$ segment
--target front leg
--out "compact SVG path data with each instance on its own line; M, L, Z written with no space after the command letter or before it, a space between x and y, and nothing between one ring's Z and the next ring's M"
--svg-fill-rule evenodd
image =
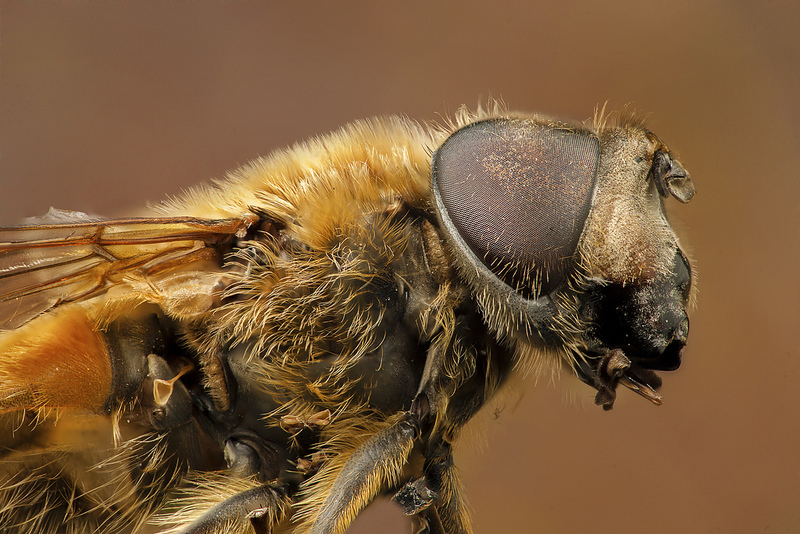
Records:
M275 482L256 487L239 493L223 501L207 510L204 514L180 530L180 534L211 534L223 531L241 531L248 522L258 534L268 534L272 532L272 526L278 523L284 515L288 499L288 485L280 482Z
M419 516L431 533L436 533L440 522L443 533L464 534L471 532L468 516L460 496L460 487L454 466L450 444L460 428L474 415L502 381L507 366L496 369L496 364L508 360L484 345L485 336L474 315L453 316L445 335L441 335L429 348L419 388L409 410L397 416L394 422L370 438L353 452L336 474L334 481L313 521L311 532L315 534L342 534L356 516L383 488L396 488L403 475L403 471L416 441L421 441L424 448L423 485L408 490L408 497L420 503L412 514Z
M462 498L462 489L453 458L452 445L461 428L475 415L494 394L504 381L513 365L511 356L507 349L491 341L480 324L475 324L475 317L467 314L456 319L450 345L444 350L432 351L425 367L423 377L415 403L419 410L427 409L428 413L423 420L431 421L433 428L429 430L424 456L423 476L406 484L393 498L406 514L415 516L426 533L468 534L472 532L467 508Z
M424 468L424 475L405 484L392 498L401 508L406 515L415 516L419 531L426 534L467 534L472 532L469 517L461 495L461 487L454 464L451 447L448 442L441 440L428 446Z
M311 527L311 534L340 534L344 532L360 511L368 505L383 487L396 484L400 478L419 432L419 424L411 412L402 414L398 420L372 437L352 454L339 472Z
M429 507L413 517L413 534L448 534L444 529L436 507Z

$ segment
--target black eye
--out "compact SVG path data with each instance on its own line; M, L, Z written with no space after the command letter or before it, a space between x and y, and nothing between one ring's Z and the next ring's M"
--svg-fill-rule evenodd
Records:
M589 212L599 158L599 144L597 138L584 131L551 126L523 119L492 119L471 124L452 134L432 157L433 186L443 221L458 248L467 248L496 276L528 298L548 293L560 285L573 267L573 256Z

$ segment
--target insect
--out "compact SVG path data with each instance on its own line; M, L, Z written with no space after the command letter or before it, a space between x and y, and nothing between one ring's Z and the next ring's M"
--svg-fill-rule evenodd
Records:
M3 427L0 469L0 524L4 532L137 532L145 527L185 533L275 531L341 533L375 496L388 492L424 533L471 532L451 452L461 429L501 389L511 375L563 367L597 390L596 403L610 410L621 384L658 405L660 380L654 371L678 369L689 326L686 309L692 297L692 268L665 216L664 198L688 202L695 193L689 176L660 139L633 118L597 119L590 126L493 108L472 113L462 110L447 125L423 125L399 118L367 120L248 164L217 183L197 187L142 218L106 219L55 210L27 225L0 229L0 406Z

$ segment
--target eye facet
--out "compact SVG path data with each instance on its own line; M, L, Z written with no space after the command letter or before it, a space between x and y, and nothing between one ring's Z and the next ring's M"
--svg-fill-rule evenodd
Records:
M438 198L442 220L457 234L455 246L468 248L494 275L528 298L547 294L563 283L574 265L573 257L590 208L599 158L599 143L596 137L585 131L543 124L523 119L491 119L470 124L450 136L432 157L433 192Z

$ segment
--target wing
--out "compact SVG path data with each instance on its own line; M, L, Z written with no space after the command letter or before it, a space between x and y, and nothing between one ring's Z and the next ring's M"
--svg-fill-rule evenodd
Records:
M192 263L221 257L229 246L247 235L249 230L257 226L258 217L249 214L237 219L204 219L185 217L104 219L79 218L68 222L63 222L0 227L0 329L13 329L62 304L86 299L102 294L119 281L131 275L147 276L178 268L183 268Z

